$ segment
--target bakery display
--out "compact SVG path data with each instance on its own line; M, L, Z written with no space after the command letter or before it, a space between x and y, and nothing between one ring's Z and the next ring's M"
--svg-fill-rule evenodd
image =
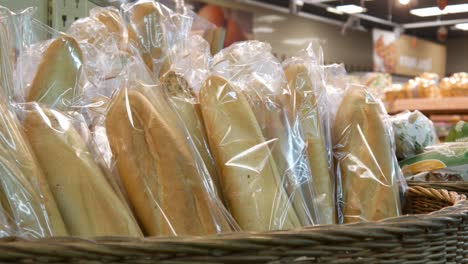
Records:
M103 236L141 237L146 236L201 236L241 231L256 232L293 229L311 226L379 220L400 215L405 183L396 161L394 139L387 114L373 93L381 94L380 84L390 85L388 75L370 75L363 79L372 90L346 85L354 82L345 72L341 75L324 69L322 49L312 50L312 45L280 64L270 45L259 41L237 42L211 56L215 43L208 43L199 33L212 34L211 42L220 41L215 28L207 27L195 34L190 31L197 16L191 13L181 14L153 1L140 0L114 8L94 8L87 18L77 19L65 34L52 31L53 38L24 44L28 48L14 72L2 71L2 77L17 78L15 97L1 93L0 152L0 236L17 235L23 237L74 236L88 238ZM442 79L443 88L437 86L438 76L424 74L401 90L428 97L459 93L452 83L464 83L466 75L458 74L449 80ZM21 67L29 59L34 62L25 70ZM413 139L417 136L412 132L407 134ZM413 141L423 147L426 142ZM409 122L416 128L421 124Z

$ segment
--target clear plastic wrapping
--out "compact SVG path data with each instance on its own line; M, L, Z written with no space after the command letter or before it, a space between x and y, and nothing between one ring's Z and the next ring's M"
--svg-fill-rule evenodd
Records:
M269 45L256 41L238 42L223 50L214 57L214 72L207 80L201 90L199 97L210 146L220 173L221 184L228 207L241 228L248 231L259 231L294 228L317 223L318 215L316 209L309 166L305 150L305 145L301 132L299 123L295 122L295 116L287 99L291 96L282 66L273 56Z
M127 66L128 71L120 89L114 96L105 118L105 126L116 167L135 213L145 235L156 236L191 235L203 235L237 230L237 227L214 192L209 173L194 145L186 129L173 109L161 86L154 83L141 60L134 56Z
M174 47L170 53L170 59L171 63L167 68L166 73L161 76L160 81L174 109L181 119L188 131L192 141L195 145L197 151L202 158L207 169L212 179L214 188L219 197L223 200L221 186L215 164L209 148L205 127L202 119L198 97L198 92L209 74L210 68L211 57L208 43L200 36L194 35Z
M395 136L396 150L396 154L399 159L405 159L413 156L417 154L422 153L425 147L436 144L437 142L437 135L432 121L420 112L416 110L412 112L406 111L390 117L392 124Z
M311 42L306 49L301 51L295 56L283 62L286 76L292 94L289 105L292 105L292 110L300 124L302 129L302 133L305 141L311 174L313 188L319 216L318 224L337 224L336 191L342 189L334 179L331 137L329 128L330 126L329 121L328 102L324 79L322 52L321 47L315 42Z
M468 142L452 142L425 147L424 152L404 160L399 163L405 176L408 180L435 182L442 181L468 181L468 165L466 161L468 154Z
M165 66L167 55L166 53L171 44L177 43L186 38L190 31L192 23L192 17L185 15L176 13L159 3L149 0L140 0L133 3L129 3L121 5L121 10L125 22L127 26L128 36L129 42L133 44L139 51L146 65L157 78L160 74L161 68Z
M0 233L28 237L39 237L68 234L54 199L42 171L39 166L35 156L24 134L23 129L10 104L14 101L15 88L17 84L13 75L14 69L19 67L17 63L18 54L22 47L23 40L27 37L23 27L27 26L31 21L31 8L19 14L15 14L1 7L0 31L1 78L0 109L1 114L0 129L1 172L0 183Z
M143 236L140 228L117 185L109 175L97 149L94 145L88 129L88 122L80 113L84 108L82 104L83 87L89 75L86 66L82 46L89 52L93 46L87 46L68 35L57 32L35 20L29 41L24 43L20 64L25 67L17 67L16 71L20 84L17 93L19 105L18 112L24 122L23 127L27 138L38 160L38 170L42 170L45 186L49 186L51 194L44 203L55 202L69 234L76 236L90 237L106 235ZM55 221L57 217L49 218ZM92 63L86 65L91 67ZM109 219L113 219L110 224Z
M341 207L343 211L344 223L367 221L374 221L397 216L401 214L403 194L405 189L405 181L402 175L396 159L395 152L394 139L391 124L382 103L378 100L362 86L351 85L344 92L341 103L337 111L332 130L334 148L337 170L337 175L341 178L342 190Z
M96 162L96 158L90 150L80 130L88 126L82 126L83 118L76 118L65 113L36 103L26 105L24 125L25 131L54 196L65 223L71 235L83 237L106 236L114 235L121 236L143 236L138 225L125 201L112 186Z

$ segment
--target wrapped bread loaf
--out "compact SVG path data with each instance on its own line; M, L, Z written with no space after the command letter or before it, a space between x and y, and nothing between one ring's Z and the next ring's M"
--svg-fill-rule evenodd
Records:
M24 125L26 133L36 154L50 186L71 235L87 237L116 235L121 236L142 236L141 231L130 210L114 191L96 163L87 146L73 125L72 120L67 116L57 111L48 109L34 104L33 109L27 113Z
M56 39L49 45L40 62L26 99L27 102L35 101L49 105L63 110L79 92L79 81L83 64L83 56L80 48L76 40L66 35L62 35Z
M0 180L5 199L2 203L6 210L10 210L11 219L21 235L30 237L61 236L68 234L48 184L26 139L23 130L16 117L6 106L6 102L2 101L0 108L2 119L0 123L0 130L1 138L0 142L1 170L1 175Z
M333 131L333 141L338 170L342 180L344 223L364 221L375 221L400 215L401 209L399 187L400 171L396 165L396 160L391 133L382 118L386 115L382 105L377 101L363 87L351 86L345 93L336 115Z
M285 67L285 74L294 99L289 101L294 112L298 115L302 128L302 132L307 145L307 154L310 166L312 177L311 183L316 201L319 221L320 224L336 224L337 221L334 194L334 184L329 169L328 157L325 140L325 136L322 130L322 118L319 109L316 92L309 76L309 72L304 64L293 64Z
M206 127L210 146L214 156L220 175L222 190L228 206L233 216L243 230L250 231L261 231L279 229L287 229L300 227L301 223L289 200L283 185L283 181L274 160L269 146L272 142L266 140L246 97L226 80L218 76L211 76L206 81L199 94L202 112Z
M215 191L223 201L221 187L213 159L210 152L207 139L205 133L205 127L201 116L200 107L196 100L196 95L183 76L173 71L169 71L161 78L161 82L166 90L170 100L175 110L185 125L198 152L202 158L214 184Z
M108 111L105 123L108 137L114 158L122 181L138 219L146 235L155 236L188 235L203 235L215 233L232 231L230 223L222 210L222 206L212 191L206 184L204 176L200 174L199 165L195 159L183 131L178 125L177 116L172 112L169 104L164 102L162 95L150 97L151 91L138 86L142 89L121 90L115 97Z

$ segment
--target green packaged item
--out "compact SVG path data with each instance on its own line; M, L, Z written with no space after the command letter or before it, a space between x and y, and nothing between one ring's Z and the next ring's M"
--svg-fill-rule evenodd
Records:
M432 121L419 111L406 111L390 117L395 137L396 150L396 154L399 159L406 159L415 156L415 155L423 152L425 147L433 145L437 143L437 136Z
M438 181L464 181L468 180L468 142L446 143L426 148L424 152L420 154L402 161L399 164L407 180Z
M445 141L448 142L468 142L468 123L464 121L459 121L449 132L447 137Z

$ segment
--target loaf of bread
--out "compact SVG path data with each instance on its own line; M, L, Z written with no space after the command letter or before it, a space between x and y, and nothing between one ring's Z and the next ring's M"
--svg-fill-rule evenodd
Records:
M272 155L269 144L275 144L266 140L249 103L243 93L237 90L226 80L218 76L211 76L206 81L199 94L203 118L205 123L210 146L216 162L221 181L224 197L232 215L243 230L248 231L259 231L296 228L302 225L289 200L283 185L282 179Z
M49 45L40 62L34 78L31 84L29 92L26 97L27 102L34 101L62 109L69 105L73 97L79 93L79 82L83 64L83 56L80 48L76 40L66 35L62 35L56 39Z
M152 73L157 70L154 63L164 59L163 51L164 49L165 41L160 21L164 15L159 4L152 1L141 1L139 2L129 4L129 7L125 7L124 11L128 25L127 29L129 41L135 45L139 50L143 60Z
M145 94L150 92L136 87L130 90L122 90L115 96L106 116L106 130L114 158L122 181L138 219L146 235L153 236L192 235L203 235L215 233L232 231L231 226L224 214L223 207L210 188L206 185L204 176L200 174L198 166L186 138L184 131L178 125L177 117L163 97L159 97L148 99Z
M4 194L1 203L10 216L13 223L20 235L28 237L63 236L68 234L56 203L42 171L39 166L31 148L25 136L22 128L14 113L9 110L6 102L2 100L0 104L0 113L2 117L0 124L0 184Z
M197 150L203 160L214 185L214 189L222 201L223 200L219 178L216 170L214 160L210 152L208 142L205 133L205 127L201 116L200 107L195 94L185 78L180 74L173 71L168 71L161 79L161 83L166 90L170 101L174 108L186 127Z
M123 200L116 194L96 163L87 146L80 135L74 127L71 118L57 111L34 104L32 110L28 111L24 123L25 131L48 181L63 217L71 235L83 237L106 236L128 236L137 237L143 235L129 208Z
M316 202L319 224L336 224L337 220L336 215L336 209L334 195L335 195L332 175L330 174L327 149L325 143L325 136L323 133L321 113L319 111L317 91L314 89L312 81L309 76L309 72L304 64L293 64L288 66L284 69L293 100L289 100L290 105L298 116L302 128L302 132L307 148L307 154L311 173L312 181L309 183L312 187L314 191L314 198Z
M395 165L395 155L392 145L391 136L382 118L386 114L381 104L374 99L363 87L351 86L345 93L341 104L337 112L333 130L333 143L339 171L341 175L343 198L343 214L345 223L364 221L375 221L390 217L398 216L401 212L398 175L398 170Z

